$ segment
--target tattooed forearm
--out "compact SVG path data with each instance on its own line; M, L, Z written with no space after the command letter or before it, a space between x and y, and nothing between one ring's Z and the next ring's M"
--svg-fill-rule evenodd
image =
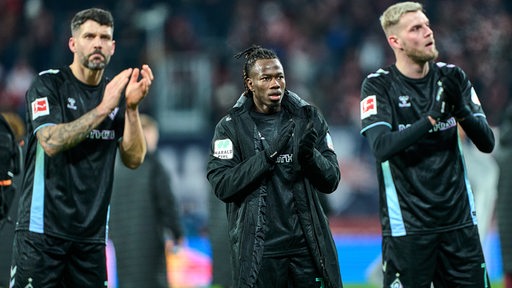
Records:
M50 156L56 155L58 153L69 149L75 146L84 140L94 128L98 126L102 122L105 117L99 114L95 108L93 110L85 114L81 117L71 122L41 128L37 134L39 141L46 153Z

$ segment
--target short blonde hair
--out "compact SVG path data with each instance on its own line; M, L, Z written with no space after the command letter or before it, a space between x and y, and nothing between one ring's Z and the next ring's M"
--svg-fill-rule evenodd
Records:
M380 17L380 22L385 34L388 35L390 32L390 28L396 25L399 21L402 16L406 13L420 11L424 11L422 4L417 2L400 2L388 7Z

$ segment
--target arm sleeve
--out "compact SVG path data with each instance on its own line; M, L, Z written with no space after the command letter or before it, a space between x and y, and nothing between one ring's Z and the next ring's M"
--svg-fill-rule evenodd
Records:
M31 132L35 133L39 128L45 125L49 125L58 124L63 122L62 118L61 107L57 91L54 89L52 79L57 77L50 74L43 74L43 75L36 77L30 88L28 90L26 94L27 115L27 119L33 129Z
M217 126L211 145L209 159L207 165L207 178L212 187L214 193L222 202L233 202L245 196L256 188L271 169L272 165L267 162L264 151L257 152L250 157L243 159L242 153L235 135L231 131L236 130L225 123L229 121L222 120ZM231 124L234 120L229 122Z
M423 117L406 129L392 132L389 127L382 125L378 125L366 130L363 135L367 137L370 147L374 154L374 155L379 162L383 162L387 160L397 153L403 150L413 144L426 134L432 127L432 126L427 117Z
M485 153L490 153L493 151L495 143L494 133L488 124L485 117L478 117L470 114L463 121L459 121L459 123L466 134L471 140L479 150Z

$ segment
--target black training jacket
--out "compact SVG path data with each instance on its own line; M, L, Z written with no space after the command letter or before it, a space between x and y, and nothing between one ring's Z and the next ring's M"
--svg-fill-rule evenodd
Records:
M232 246L233 287L254 287L257 277L263 253L264 241L267 222L272 220L266 218L266 194L273 191L268 191L267 180L271 174L272 165L267 162L263 151L257 148L259 139L257 127L249 114L253 105L252 98L242 95L236 104L216 126L207 167L207 177L216 196L226 204L230 242ZM310 167L301 168L298 161L294 161L298 176L293 188L298 217L306 238L307 244L315 259L318 267L322 272L326 287L342 287L337 251L332 236L327 218L322 208L318 197L318 193L332 193L338 186L340 179L340 172L337 157L333 149L326 121L316 108L310 105L292 92L287 90L281 104L285 113L294 119L296 126L291 142L293 146L293 159L298 159L297 154L300 137L309 119L314 120L314 126L318 133L318 140L316 144L314 162Z

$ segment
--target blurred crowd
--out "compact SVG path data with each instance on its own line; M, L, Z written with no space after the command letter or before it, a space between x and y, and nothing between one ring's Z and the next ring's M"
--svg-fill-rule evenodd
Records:
M109 70L118 71L125 63L158 61L162 56L149 45L147 32L154 23L151 11L166 11L163 27L164 56L182 52L207 54L214 62L214 91L221 92L230 87L240 90L242 83L238 63L233 63L232 55L254 43L275 49L287 67L288 85L301 95L322 108L330 124L358 128L359 91L362 78L367 74L390 63L391 50L387 45L379 24L378 17L385 7L396 1L384 0L375 1L369 0L352 1L346 0L284 0L276 1L172 0L168 1L148 0L112 1L0 0L0 107L4 110L22 111L24 93L35 73L69 63L72 57L67 48L69 33L68 20L79 9L95 6L112 10L115 20L116 55ZM499 125L505 104L510 97L512 78L504 71L510 71L512 40L512 2L504 0L431 0L423 1L435 32L436 43L440 52L439 61L458 64L469 74L481 99L491 125ZM222 114L234 99L223 99L221 93L213 93L212 103Z
M381 67L392 64L392 53L381 30L378 17L386 7L396 1L375 0L281 0L271 1L249 0L148 0L104 1L87 0L66 1L48 0L0 0L0 110L17 112L24 117L24 95L34 75L40 71L71 63L72 57L67 45L70 34L69 21L76 11L93 6L111 10L115 19L114 38L116 42L116 54L106 72L115 73L125 67L123 63L144 63L154 64L169 56L182 54L207 56L210 60L212 91L209 116L212 127L234 102L243 89L242 75L239 62L232 56L253 44L258 44L275 50L286 67L287 87L321 108L336 136L337 151L342 161L344 193L335 193L334 211L344 211L344 206L350 206L350 213L376 211L376 184L373 178L373 160L359 132L359 111L360 85L365 76ZM423 3L430 19L440 56L438 60L459 65L467 72L475 87L491 125L497 127L511 96L512 78L506 72L512 69L512 2L504 0L430 0ZM145 113L154 115L155 97L150 96L143 107ZM346 199L356 194L355 200Z

